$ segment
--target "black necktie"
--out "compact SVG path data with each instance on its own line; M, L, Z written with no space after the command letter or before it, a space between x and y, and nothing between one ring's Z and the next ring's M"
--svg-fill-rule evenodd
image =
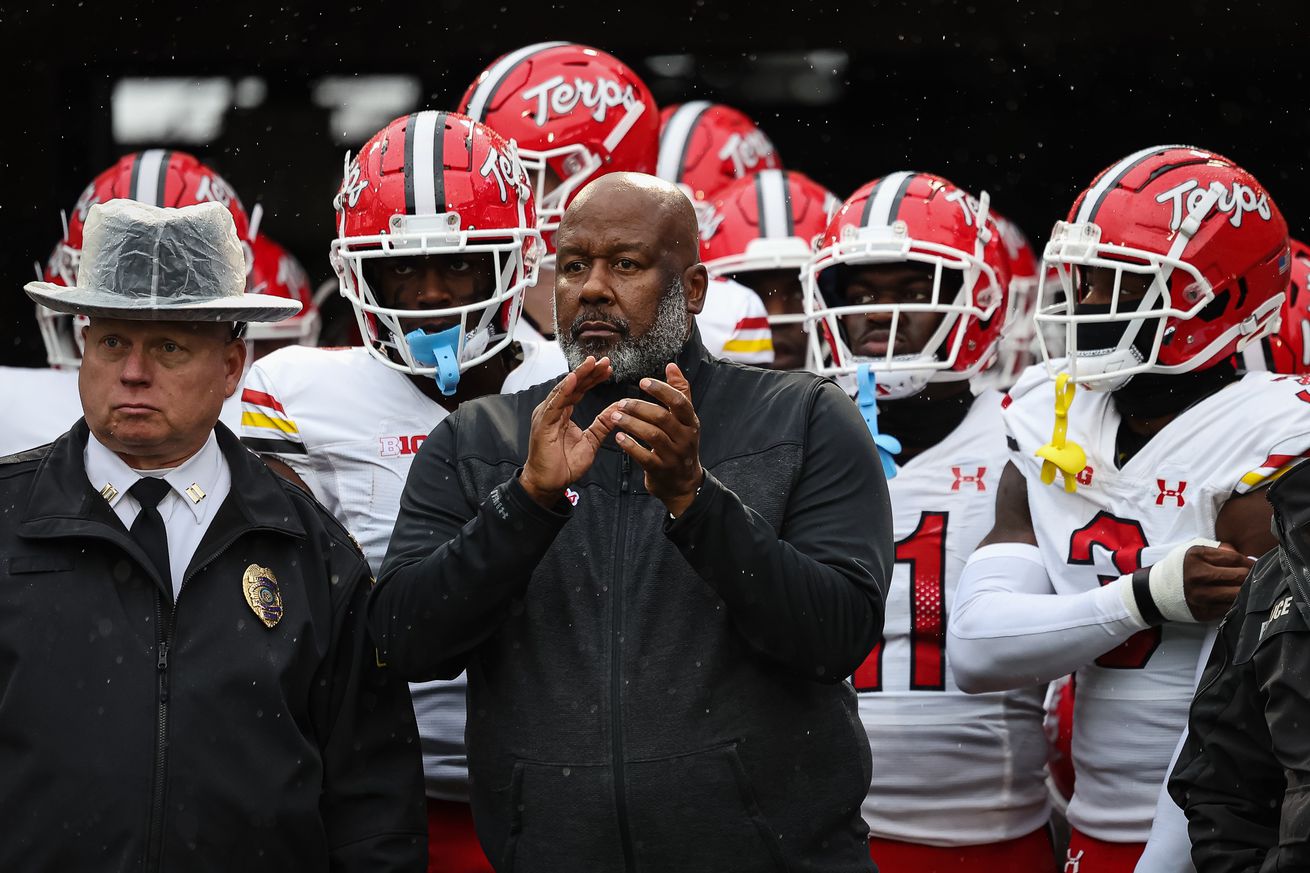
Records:
M129 488L129 492L140 504L140 510L130 529L130 534L139 543L158 571L161 579L168 588L172 587L166 529L156 505L172 490L167 482L159 478L143 477Z

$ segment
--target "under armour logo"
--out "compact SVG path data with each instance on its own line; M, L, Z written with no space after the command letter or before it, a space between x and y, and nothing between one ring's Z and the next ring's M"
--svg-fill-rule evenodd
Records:
M580 498L579 494L571 488L566 488L565 493L565 497L572 506L576 507Z
M1159 491L1155 502L1157 506L1163 506L1166 499L1171 499L1176 501L1176 506L1181 507L1185 505L1185 501L1183 495L1187 485L1187 481L1179 480L1177 488L1169 488L1166 480L1161 479L1157 479L1157 483Z
M1080 866L1081 862L1086 850L1079 850L1075 856L1071 848L1066 851L1066 861L1064 867L1064 873L1080 873Z
M955 479L950 489L954 492L960 491L962 485L973 485L980 492L986 492L986 488L984 478L987 468L985 467L979 467L974 475L965 475L960 467L951 467Z
M1278 382L1292 380L1303 386L1310 386L1310 374L1302 374L1300 375L1281 375L1276 377L1271 381Z

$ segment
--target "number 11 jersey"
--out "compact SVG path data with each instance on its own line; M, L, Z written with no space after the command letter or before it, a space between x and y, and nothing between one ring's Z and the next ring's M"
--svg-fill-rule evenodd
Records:
M903 464L888 484L893 508L896 562L887 602L884 639L852 678L859 695L859 708L873 751L873 780L862 811L874 837L935 846L961 846L993 843L1025 836L1044 826L1050 815L1044 777L1048 745L1042 728L1044 687L969 696L957 688L945 652L946 624L965 562L993 525L995 492L1009 455L1001 413L1001 393L989 390L976 397L964 420L943 441Z

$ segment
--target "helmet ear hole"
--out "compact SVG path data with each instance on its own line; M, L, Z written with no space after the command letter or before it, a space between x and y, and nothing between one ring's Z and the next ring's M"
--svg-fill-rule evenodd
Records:
M1204 322L1212 323L1223 317L1229 306L1231 296L1230 289L1226 288L1218 294L1197 313L1196 317Z

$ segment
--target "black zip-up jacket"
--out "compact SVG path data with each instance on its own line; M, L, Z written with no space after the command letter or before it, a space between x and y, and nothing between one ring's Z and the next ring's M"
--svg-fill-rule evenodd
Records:
M177 599L104 499L89 484L83 460L88 428L83 420L53 444L0 460L0 871L145 871L279 873L298 871L424 871L426 864L425 813L417 732L406 686L398 675L379 667L365 624L369 569L348 535L309 495L276 477L220 423L217 438L231 471L231 491L203 536ZM257 617L243 593L243 577L252 563L272 571L282 599L283 617L270 629Z
M453 676L468 668L467 732L474 816L482 846L500 871L871 871L861 804L870 783L870 749L847 678L880 638L893 555L889 501L876 450L854 404L834 384L811 375L761 370L713 359L694 335L678 357L701 422L700 457L707 474L696 500L676 522L643 487L643 474L610 440L553 511L534 504L516 478L527 452L531 413L552 386L466 403L437 427L414 461L379 584L370 601L370 623L388 661L412 680ZM605 405L636 388L610 384L590 391L573 416L585 428Z
M1268 499L1273 505L1279 546L1262 557L1252 569L1234 605L1221 624L1189 715L1189 735L1168 784L1171 795L1188 816L1193 862L1198 873L1310 870L1310 509L1310 464L1303 463L1269 488Z

